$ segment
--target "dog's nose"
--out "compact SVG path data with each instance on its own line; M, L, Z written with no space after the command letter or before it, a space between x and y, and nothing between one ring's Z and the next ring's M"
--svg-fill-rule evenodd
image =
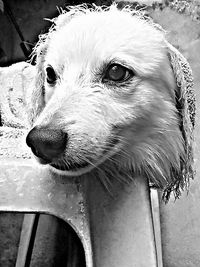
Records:
M26 138L26 142L29 147L31 148L33 153L38 157L42 159L47 163L49 163L54 159L58 157L64 152L68 138L68 135L62 131L53 129L45 128L34 127L28 134Z

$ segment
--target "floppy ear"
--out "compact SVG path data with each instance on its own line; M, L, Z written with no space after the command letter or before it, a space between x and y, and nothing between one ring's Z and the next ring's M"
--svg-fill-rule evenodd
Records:
M189 181L192 177L193 180L194 173L192 165L193 165L193 146L194 138L193 133L195 122L195 97L193 87L193 78L192 71L188 62L178 50L174 47L171 44L167 43L169 57L176 82L177 86L175 94L176 96L176 108L177 108L180 121L180 130L183 136L185 153L184 158L180 158L180 170L172 170L172 174L175 178L173 182L167 186L162 197L166 200L168 200L172 190L177 198L180 194L180 189L188 188Z
M44 98L44 86L45 76L44 63L47 47L47 41L44 37L44 35L42 35L39 41L35 47L33 52L33 56L36 56L36 61L35 70L34 87L31 93L31 96L27 99L30 99L29 104L29 121L32 126L43 109L45 105Z

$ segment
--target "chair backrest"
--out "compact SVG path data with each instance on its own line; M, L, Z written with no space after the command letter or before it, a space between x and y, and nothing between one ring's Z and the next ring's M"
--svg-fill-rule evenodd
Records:
M35 165L33 159L27 157L29 152L22 146L24 135L15 134L16 129L7 129L6 136L4 131L1 137L0 148L1 153L0 158L0 211L35 213L44 213L53 215L62 219L73 228L81 240L85 251L86 263L87 267L109 267L124 266L129 267L136 266L149 266L153 267L157 266L157 261L155 241L149 192L147 181L141 177L135 177L134 181L130 184L122 184L116 180L112 187L112 194L106 191L98 179L93 177L79 178L70 178L54 175L47 170ZM17 157L14 156L17 150ZM22 155L26 155L25 160ZM22 157L18 158L21 153Z

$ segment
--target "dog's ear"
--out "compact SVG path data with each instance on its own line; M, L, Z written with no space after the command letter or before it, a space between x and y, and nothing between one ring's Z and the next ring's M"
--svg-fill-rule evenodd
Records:
M47 49L47 44L48 40L46 36L48 35L46 34L41 36L39 41L34 50L33 55L36 59L35 74L35 79L34 90L32 90L31 100L30 105L30 110L29 115L30 113L29 120L30 124L33 125L35 121L41 112L44 107L45 103L44 100L44 88L45 74L44 65L45 57Z
M192 71L189 64L182 54L174 47L171 44L167 43L169 58L174 75L176 83L176 93L175 91L176 99L176 106L178 114L180 121L179 127L183 137L185 153L184 158L180 158L180 162L181 170L173 170L172 174L175 178L173 183L169 184L164 193L163 198L168 201L171 191L175 192L175 196L179 196L180 190L188 187L189 181L194 175L193 166L193 146L194 138L193 133L195 122L195 97L193 87L193 78Z

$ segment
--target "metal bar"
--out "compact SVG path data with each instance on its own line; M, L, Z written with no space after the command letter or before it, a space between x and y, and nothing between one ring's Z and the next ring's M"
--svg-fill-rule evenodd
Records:
M153 226L155 241L156 249L157 263L158 267L163 267L162 247L161 234L160 216L160 211L158 194L157 190L151 189L150 193L151 201L152 216L153 222Z
M20 238L16 263L15 267L27 267L30 265L32 250L33 248L35 235L39 218L39 214L25 214L24 217Z
M8 3L7 0L3 0L4 4L4 8L5 12L12 23L14 25L15 29L17 32L22 42L21 41L20 46L24 54L27 58L29 57L30 53L31 52L27 42L26 42L22 32L16 20Z
M4 4L4 8L6 12L14 26L22 42L26 41L25 40L23 35L15 18L7 1L8 0L3 0Z

